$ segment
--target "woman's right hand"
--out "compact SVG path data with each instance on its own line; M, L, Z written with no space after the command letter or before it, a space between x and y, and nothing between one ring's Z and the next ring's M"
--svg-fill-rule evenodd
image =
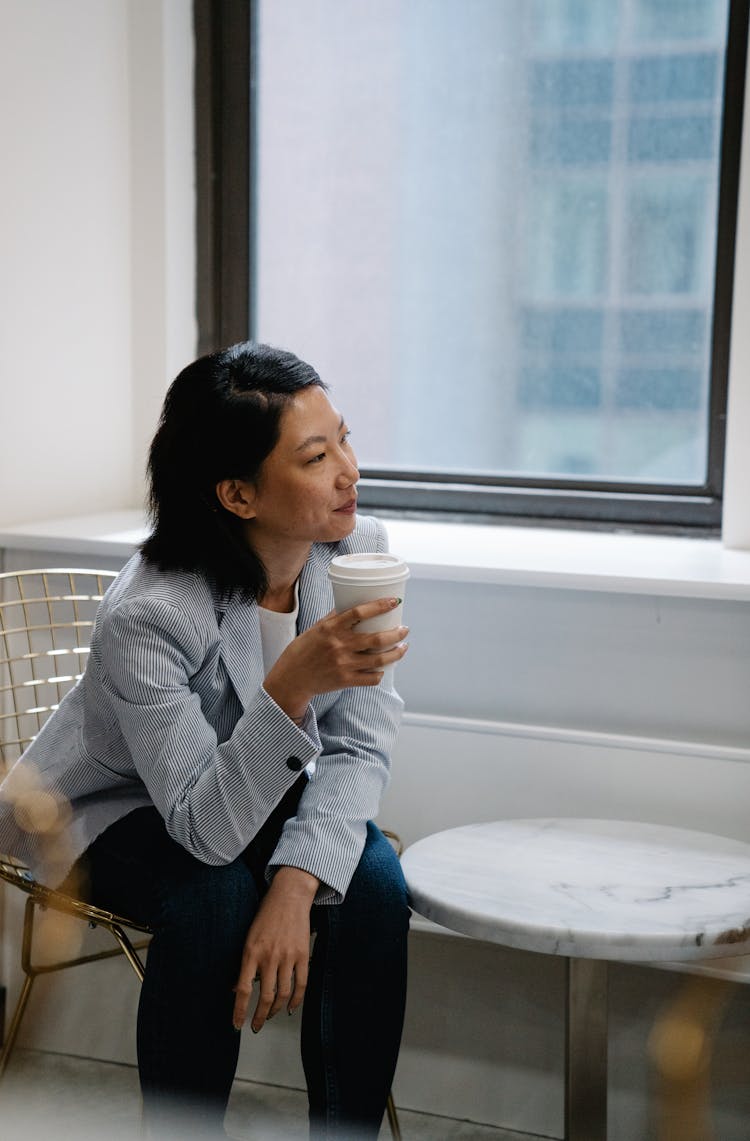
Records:
M401 660L409 647L404 641L409 629L402 626L374 633L357 632L359 622L390 612L399 605L399 599L391 598L364 603L339 614L332 612L293 640L280 656L264 681L264 689L291 718L301 720L312 696L353 686L375 686L381 681L385 667Z

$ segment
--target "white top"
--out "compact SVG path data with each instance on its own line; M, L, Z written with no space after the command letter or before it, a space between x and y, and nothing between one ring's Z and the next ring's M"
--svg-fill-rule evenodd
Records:
M270 610L260 606L258 608L263 660L265 673L267 674L289 644L295 639L297 631L296 627L299 608L299 583L297 579L294 589L294 608L292 612L282 613Z
M508 820L455 828L427 837L408 848L401 861L416 912L451 930L515 948L568 956L626 961L691 961L744 954L750 951L750 844L700 832L641 822L564 819Z

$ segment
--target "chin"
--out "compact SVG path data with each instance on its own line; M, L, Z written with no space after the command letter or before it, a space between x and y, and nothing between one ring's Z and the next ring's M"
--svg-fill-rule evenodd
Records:
M320 541L331 542L339 540L346 537L352 533L356 527L357 517L356 513L349 515L343 515L336 518L335 525L330 528L330 534Z

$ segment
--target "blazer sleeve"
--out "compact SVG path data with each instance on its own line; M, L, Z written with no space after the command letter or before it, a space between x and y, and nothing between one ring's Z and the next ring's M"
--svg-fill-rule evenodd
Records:
M350 687L339 692L334 702L318 722L322 751L316 761L315 772L300 801L296 816L287 821L269 864L269 878L278 866L298 866L316 876L322 882L315 903L334 904L342 901L364 848L367 822L377 816L380 800L390 778L390 754L399 729L404 704L396 691L381 684L376 687ZM384 527L377 522L376 550L387 550L387 539Z
M170 836L203 862L216 865L229 863L240 855L304 766L317 755L321 746L313 716L307 718L302 729L296 726L261 687L238 720L230 737L219 745L215 731L203 715L200 699L190 688L190 677L200 668L205 651L200 627L190 613L162 598L146 598L115 608L108 616L102 644L102 667L111 706L136 768L152 800L164 818Z

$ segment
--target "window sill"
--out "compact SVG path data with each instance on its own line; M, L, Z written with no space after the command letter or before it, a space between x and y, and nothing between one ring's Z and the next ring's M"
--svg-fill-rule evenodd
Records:
M719 539L498 525L390 519L386 521L391 548L408 562L414 578L521 586L733 600L750 600L750 552L724 548ZM73 555L88 562L92 556L128 557L145 534L143 513L129 510L0 528L0 547L7 550L42 551Z
M552 588L743 600L750 599L750 551L731 550L723 546L720 539L552 528L397 520L386 520L391 548L406 560L417 577Z

